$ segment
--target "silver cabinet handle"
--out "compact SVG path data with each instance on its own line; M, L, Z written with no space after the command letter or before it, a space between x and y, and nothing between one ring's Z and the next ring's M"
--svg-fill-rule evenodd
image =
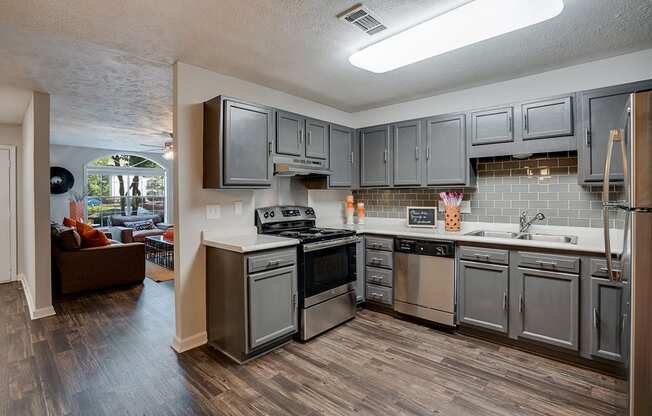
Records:
M382 259L377 258L374 258L370 259L371 262L375 264L379 264L382 263Z
M591 145L591 133L589 129L590 128L585 128L585 143L587 147L590 147Z
M383 152L384 162L386 163L388 160L388 152L386 148Z
M626 199L629 199L627 160L625 138L625 132L621 129L611 129L607 149L603 181L603 193L602 197L603 209L603 223L605 254L609 279L613 281L620 281L622 277L622 273L616 271L613 267L613 262L610 241L609 216L609 206L610 208L609 194L611 162L614 144L617 140L620 144L623 167L624 181Z
M419 160L419 147L415 147L415 160Z
M268 154L272 155L273 149L272 142L268 142Z
M353 164L354 160L354 153L352 150L350 153L350 163Z
M522 313L524 309L524 302L523 297L521 294L519 297L519 312Z
M508 115L508 129L509 133L512 133L513 129L512 122L513 124L513 119L511 115Z
M426 159L429 160L430 160L431 154L431 148L429 147L427 147L426 152Z
M277 266L280 265L280 260L270 260L269 262L268 260L267 267Z
M524 129L526 132L529 131L529 127L528 116L526 112L524 115Z
M312 137L311 139L312 134L311 130L308 130L307 139L307 145L310 146L312 142Z
M625 312L622 317L621 329L621 333L624 333L625 332L625 328L627 323L627 315Z
M506 310L507 308L507 292L504 292L503 295L503 309Z
M545 261L537 260L536 263L542 266L547 266L556 267L557 265L557 263L555 262Z
M598 308L593 308L593 327L597 329L599 326L599 315L597 309Z

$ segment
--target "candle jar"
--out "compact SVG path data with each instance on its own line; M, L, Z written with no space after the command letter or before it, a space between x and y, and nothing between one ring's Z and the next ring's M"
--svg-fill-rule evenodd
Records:
M447 205L444 210L445 212L445 231L460 231L461 227L461 219L460 206L451 205Z

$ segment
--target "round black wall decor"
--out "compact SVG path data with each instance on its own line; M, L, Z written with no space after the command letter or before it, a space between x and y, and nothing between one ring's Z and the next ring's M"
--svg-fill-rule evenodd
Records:
M50 184L51 194L62 194L67 192L73 187L74 183L74 177L72 173L66 169L61 167L50 167Z

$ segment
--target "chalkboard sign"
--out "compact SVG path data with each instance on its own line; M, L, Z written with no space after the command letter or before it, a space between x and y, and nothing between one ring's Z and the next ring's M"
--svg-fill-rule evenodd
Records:
M415 227L432 228L436 227L437 223L437 207L407 207L407 225L410 227Z

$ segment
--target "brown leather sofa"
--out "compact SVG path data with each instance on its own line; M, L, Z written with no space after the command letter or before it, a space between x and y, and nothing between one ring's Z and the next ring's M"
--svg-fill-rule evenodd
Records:
M145 215L129 216L115 215L111 217L111 223L110 230L113 236L121 242L123 243L140 242L144 242L146 237L163 235L167 228L160 225L162 219L160 215ZM149 220L150 219L153 221L156 227L156 229L137 231L126 226L125 223L143 221Z
M108 288L117 286L138 284L142 283L145 277L145 244L139 243L122 244L114 241L110 246L91 248L63 249L53 234L52 249L52 262L53 286L56 294L68 294Z

